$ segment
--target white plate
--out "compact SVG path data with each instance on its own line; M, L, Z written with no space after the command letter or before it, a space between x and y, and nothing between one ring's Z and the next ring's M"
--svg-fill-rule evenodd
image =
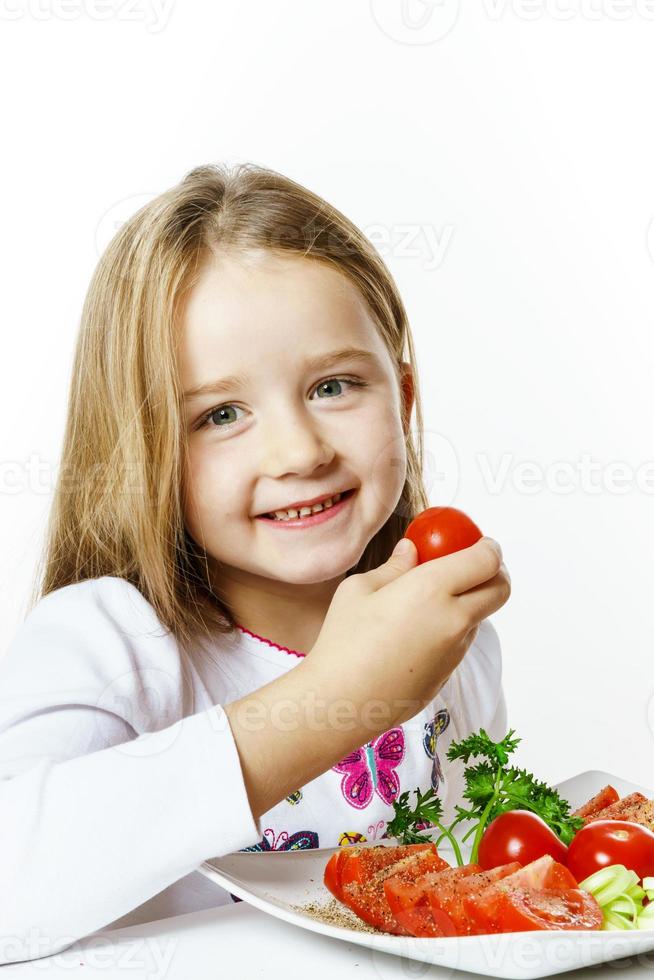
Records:
M333 897L323 884L323 873L327 860L339 847L282 852L237 852L205 862L198 870L233 894L260 909L287 922L327 936L442 967L515 980L531 980L654 950L654 929L628 932L560 930L463 937L418 938L369 933L326 923L293 909L311 902L327 905ZM605 785L610 782L622 796L639 791L652 798L654 792L601 771L587 771L557 785L557 789L574 809L589 799ZM438 850L451 864L455 862L444 846Z

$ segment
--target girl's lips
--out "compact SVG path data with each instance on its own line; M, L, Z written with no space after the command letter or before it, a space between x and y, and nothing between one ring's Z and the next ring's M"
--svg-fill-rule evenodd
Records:
M345 510L356 493L356 488L343 493L338 503L334 504L330 508L309 516L284 521L262 516L256 518L256 519L276 528L285 529L291 529L308 528L325 522L329 520Z

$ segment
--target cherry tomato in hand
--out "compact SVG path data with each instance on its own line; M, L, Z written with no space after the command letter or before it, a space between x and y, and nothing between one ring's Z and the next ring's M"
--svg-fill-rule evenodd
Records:
M514 810L502 813L486 827L479 846L478 863L486 870L515 861L525 865L545 855L550 855L555 861L565 865L567 862L568 848L539 816L527 810Z
M567 865L579 883L591 874L605 867L615 864L622 864L628 869L636 872L640 878L654 876L654 833L645 826L628 821L610 820L599 820L589 823L578 831L569 846Z
M475 523L462 511L452 507L432 507L426 509L410 522L403 536L411 539L416 545L419 563L442 557L471 546L483 537L482 533Z

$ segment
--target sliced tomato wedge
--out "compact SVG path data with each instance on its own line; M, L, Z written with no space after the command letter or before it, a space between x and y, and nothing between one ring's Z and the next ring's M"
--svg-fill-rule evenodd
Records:
M383 931L401 935L412 934L394 917L385 894L384 885L385 880L394 876L401 876L405 882L410 882L427 873L440 870L448 865L439 855L431 850L411 854L373 874L371 878L362 883L355 881L344 883L342 887L342 901L365 921Z
M332 855L326 865L323 877L324 884L335 897L342 901L343 897L342 892L343 884L353 881L363 883L378 871L410 854L426 850L437 854L436 846L431 841L423 844L390 846L380 845L365 848L353 846L344 847Z
M325 885L332 894L339 899L341 899L340 875L338 866L344 854L344 851L338 851L333 854L328 861L324 871L323 880Z
M567 867L556 861L549 855L543 855L542 857L525 865L511 875L509 879L503 880L503 886L510 887L530 887L538 889L554 889L577 888L577 881Z
M603 917L601 909L592 895L580 889L538 889L526 887L503 890L500 886L492 886L477 896L473 917L477 925L483 924L485 932L516 932L540 930L597 930L601 928ZM466 911L470 912L470 901L463 900Z
M587 802L576 810L573 815L585 818L592 816L607 807L619 801L620 797L615 788L609 784Z
M468 896L478 895L491 885L512 875L520 869L520 862L512 862L492 869L468 876L452 882L451 887L443 889L437 884L427 892L427 896L434 923L443 930L440 934L471 935L477 932L465 908L464 899ZM451 932L444 932L446 926L451 928Z
M577 887L577 882L567 869L547 855L476 893L463 896L463 910L471 921L471 930L477 934L484 933L552 929L600 929L602 922L602 912L593 896Z
M377 872L410 855L425 852L431 853L438 856L436 845L432 842L421 844L401 845L389 847L382 845L366 848L349 848L345 850L344 855L339 865L341 887L351 882L365 883Z
M442 918L435 920L428 899L430 893L437 890L444 894L450 894L456 882L480 871L480 865L472 864L461 867L453 868L447 866L443 869L436 869L413 880L408 880L401 874L389 877L383 882L386 899L396 921L412 935L423 937L431 937L455 934L450 923Z

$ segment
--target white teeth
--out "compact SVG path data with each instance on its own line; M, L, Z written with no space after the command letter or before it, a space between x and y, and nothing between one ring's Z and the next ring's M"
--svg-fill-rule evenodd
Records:
M298 510L275 511L272 515L278 520L285 520L298 519L298 517L306 517L320 512L331 507L341 499L341 494L339 493L323 502L309 507L303 507Z

